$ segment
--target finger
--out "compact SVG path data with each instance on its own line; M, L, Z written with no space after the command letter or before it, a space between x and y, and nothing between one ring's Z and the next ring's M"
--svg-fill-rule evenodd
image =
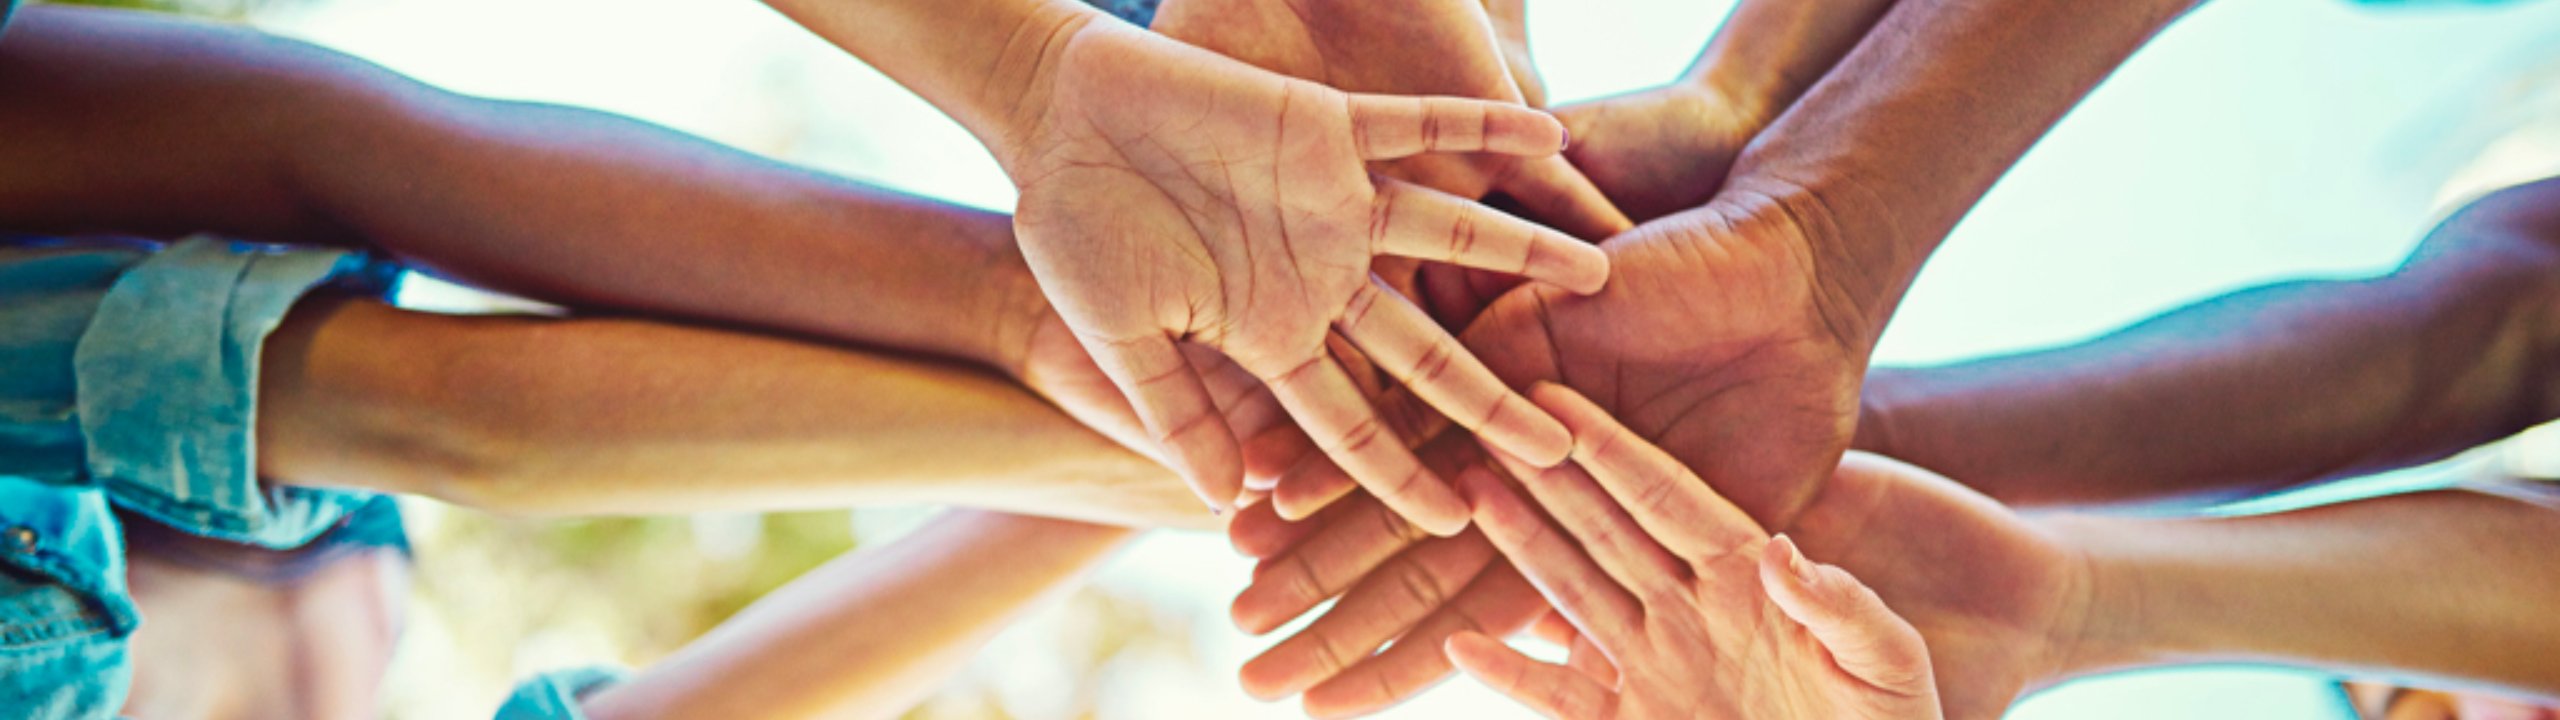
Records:
M1298 464L1309 458L1322 457L1304 431L1293 424L1283 424L1268 429L1246 441L1243 449L1244 485L1248 490L1271 491L1278 487L1280 481ZM1270 399L1272 411L1279 413L1276 399ZM1269 399L1269 394L1265 393L1260 397Z
M1241 488L1242 469L1238 444L1203 381L1171 339L1158 335L1113 339L1081 335L1077 338L1107 377L1129 398L1143 426L1164 451L1164 459L1189 484L1213 512L1224 513Z
M1267 700L1297 694L1350 668L1443 607L1495 559L1493 547L1471 532L1456 537L1427 541L1408 550L1364 577L1316 621L1246 663L1239 673L1246 691L1254 697Z
M1874 687L1899 694L1914 695L1932 692L1935 687L1928 653L1923 637L1911 624L1890 609L1878 595L1842 568L1816 563L1805 557L1789 537L1781 535L1767 545L1759 564L1759 576L1769 596L1784 614L1806 628L1825 648L1842 671Z
M1444 647L1453 664L1478 681L1548 717L1560 720L1594 720L1608 717L1613 701L1605 688L1569 668L1537 661L1491 637L1480 633L1468 633L1451 637Z
M1599 648L1587 639L1576 635L1571 639L1566 666L1607 687L1615 687L1619 677L1617 669Z
M1468 98L1399 96L1345 93L1354 144L1363 161L1393 160L1429 152L1468 153L1480 152L1533 157L1558 155L1568 143L1562 123L1547 113L1516 104Z
M1497 561L1487 568L1448 605L1422 621L1381 652L1354 664L1352 668L1306 691L1303 704L1308 714L1321 718L1348 717L1376 712L1415 696L1447 678L1455 669L1440 648L1447 638L1460 633L1479 632L1499 637L1515 634L1540 615L1552 612L1543 597L1509 564Z
M1400 515L1364 495L1358 503L1318 517L1323 525L1290 550L1269 560L1231 604L1231 618L1239 628L1256 635L1269 632L1346 590L1373 570L1429 536Z
M1231 544L1240 554L1255 558L1269 558L1277 556L1294 547L1305 538L1321 528L1321 524L1315 521L1293 522L1280 518L1272 508L1272 503L1268 499L1240 507L1227 527Z
M1581 294L1597 293L1608 279L1609 257L1598 247L1558 231L1496 211L1481 204L1401 181L1377 178L1370 227L1373 250L1378 253L1431 260L1512 274L1557 285Z
M1531 389L1529 398L1570 427L1576 440L1574 457L1653 539L1679 558L1697 559L1724 553L1767 536L1758 524L1672 456L1619 423L1613 416L1576 392L1559 385L1541 383Z
M1592 181L1563 156L1513 160L1511 175L1495 181L1494 189L1513 198L1529 216L1584 240L1595 242L1618 234L1634 227L1633 221L1613 204Z
M1475 505L1476 517L1484 535L1586 636L1605 649L1614 647L1640 623L1643 607L1562 532L1555 529L1534 507L1482 468L1472 468L1459 475Z
M1338 325L1375 363L1452 421L1474 432L1482 442L1544 467L1563 462L1574 442L1564 426L1509 389L1490 369L1410 302L1374 280L1354 294Z
M1618 585L1648 596L1677 594L1690 573L1688 566L1651 538L1582 468L1572 464L1543 469L1528 466L1497 452L1494 457L1527 488L1540 505Z
M1274 509L1280 517L1294 520L1308 517L1358 490L1358 484L1337 465L1321 453L1306 456L1298 466L1276 480L1274 490Z
M1569 620L1560 614L1551 611L1540 616L1530 630L1534 636L1560 647L1571 647L1579 637L1578 631L1571 625Z
M1410 519L1414 525L1438 536L1454 535L1469 522L1466 508L1453 489L1423 467L1415 455L1390 432L1341 368L1329 358L1318 355L1288 370L1265 378L1274 395L1323 451L1383 504Z

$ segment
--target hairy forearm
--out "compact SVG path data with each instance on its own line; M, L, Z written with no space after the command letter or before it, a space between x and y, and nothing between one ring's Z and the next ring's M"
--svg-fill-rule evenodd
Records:
M2263 662L2491 685L2543 697L2560 697L2560 615L2551 612L2550 599L2560 595L2560 568L2546 559L2560 536L2560 511L2460 490L2380 498L2260 517L2162 520L2072 518L2049 520L2089 557L2094 591L2088 624L2072 660L2074 674L2152 665L2206 662Z
M1844 59L1751 144L1739 158L1727 191L1767 195L1781 200L1814 237L1818 281L1841 296L1873 342L1923 262L1961 218L2046 130L2144 42L2186 10L2195 0L2123 0L2099 3L2058 3L2041 0L1899 0Z
M1859 445L1945 472L2001 500L2022 504L2100 503L2170 499L2218 500L2433 460L2521 430L2560 414L2551 368L2560 358L2560 214L2560 181L2546 181L2491 196L2447 221L2395 272L2372 279L2286 283L2242 291L2177 310L2108 336L2069 347L1940 367L1878 370L1869 379Z
M934 689L1001 628L1028 609L1071 588L1133 534L1125 529L965 510L949 514L886 547L859 551L820 567L771 594L639 676L585 699L583 710L600 719L731 717L891 718L899 716Z
M14 139L0 149L0 225L31 231L218 232L259 240L376 246L478 284L564 305L639 311L738 323L1007 365L1028 328L1018 318L1039 296L1012 243L1008 218L882 191L795 168L640 122L586 110L462 97L422 85L355 59L304 44L235 29L154 19L131 13L37 7L20 19L0 53L0 134Z
M757 335L636 320L442 316L396 310L376 303L312 301L297 309L268 341L260 382L259 463L262 474L281 483L420 493L467 505L520 513L638 513L833 507L896 502L958 504L1127 524L1200 524L1196 503L1167 472L1084 427L1015 385L973 369Z

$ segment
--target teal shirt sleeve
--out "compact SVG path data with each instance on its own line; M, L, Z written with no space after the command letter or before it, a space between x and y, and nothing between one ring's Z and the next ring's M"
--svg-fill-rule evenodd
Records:
M102 297L72 356L78 423L85 445L86 472L119 506L196 535L274 548L299 547L371 499L368 494L266 486L257 475L255 453L257 379L264 342L299 298L324 286L365 294L387 293L397 268L350 250L280 247L198 237L175 244L132 267Z
M544 673L519 685L497 712L494 720L585 720L586 716L578 705L581 697L624 680L628 675L619 669L603 667L590 667Z

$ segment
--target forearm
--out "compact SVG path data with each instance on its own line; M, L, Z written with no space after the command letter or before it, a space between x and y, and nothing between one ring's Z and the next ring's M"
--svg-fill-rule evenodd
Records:
M733 717L889 718L899 716L955 672L989 638L1023 612L1070 589L1134 533L1124 529L1009 515L965 511L948 514L886 547L863 550L828 563L771 594L639 676L587 698L582 709L598 719Z
M2089 622L2072 660L2072 675L2150 665L2208 662L2264 662L2492 685L2537 696L2560 698L2560 615L2551 612L2551 597L2560 596L2560 568L2546 559L2560 538L2560 512L2516 501L2461 491L2444 491L2369 500L2260 517L2174 520L2054 519L2060 535L2086 552L2094 582Z
M1738 3L1679 81L1703 89L1718 89L1714 96L1729 102L1750 104L1739 109L1743 116L1756 119L1755 126L1766 127L1836 65L1875 25L1896 0L1744 0Z
M1899 0L1837 66L1750 144L1738 161L1727 190L1779 199L1813 237L1817 280L1849 305L1840 309L1872 343L1927 257L1987 190L2056 121L2145 41L2186 10L2195 0L2125 0L2101 3L2057 3L2038 0Z
M1007 364L1025 329L1016 317L1039 296L1013 247L1008 218L882 191L790 167L637 121L576 109L454 96L327 50L241 30L159 20L131 13L40 8L29 11L0 48L0 134L18 139L0 150L0 223L24 231L218 232L260 240L374 245L479 284L560 304L693 317Z
M945 503L1131 524L1200 524L1196 501L1164 470L1087 429L1018 387L974 369L755 335L634 320L440 316L396 310L374 303L312 301L297 309L268 341L260 380L259 467L274 482L420 493L471 506L521 513L639 513L831 507L886 503Z
M1013 153L1021 136L1047 108L1050 75L1055 69L1054 60L1071 37L1087 24L1105 18L1100 12L1076 0L764 0L770 6L913 91L969 129L1008 169L1017 165Z
M1869 378L1858 445L1938 469L2004 501L2021 504L2103 503L2177 498L2216 500L2429 461L2508 435L2560 414L2560 392L2547 369L2560 359L2560 212L2553 209L2560 181L2547 181L2494 195L2446 221L2402 268L2380 278L2279 284L2215 298L2076 346L1939 367L1875 371Z

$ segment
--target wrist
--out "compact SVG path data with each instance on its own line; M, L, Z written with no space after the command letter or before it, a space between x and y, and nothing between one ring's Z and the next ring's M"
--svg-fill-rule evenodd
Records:
M1792 182L1774 173L1736 174L1712 202L1727 205L1718 213L1737 218L1764 218L1785 228L1773 234L1798 245L1806 264L1814 309L1838 340L1863 362L1870 354L1892 313L1926 257L1889 231L1857 220L1875 216L1873 197L1852 185L1822 185Z
M2077 567L2083 599L2077 603L2077 611L2066 614L2056 632L2055 665L2036 685L2046 686L2074 678L2155 664L2168 655L2151 623L2161 609L2143 595L2151 586L2146 577L2151 569L2132 548L2146 535L2160 534L2154 522L2133 518L2055 513L2030 520L2057 542Z
M1033 4L1004 31L1004 45L982 83L977 102L982 111L973 114L985 119L969 128L1011 176L1018 177L1029 153L1035 150L1055 101L1057 78L1070 61L1074 40L1104 18L1098 11L1076 0L1052 0Z

